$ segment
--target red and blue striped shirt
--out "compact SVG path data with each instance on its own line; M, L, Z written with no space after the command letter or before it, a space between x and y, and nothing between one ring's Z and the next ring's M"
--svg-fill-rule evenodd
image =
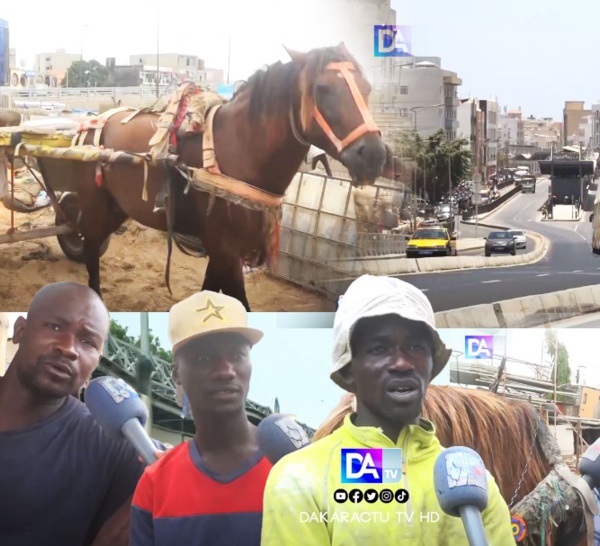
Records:
M264 489L272 464L260 453L231 476L224 477L215 475L205 465L194 441L190 440L178 446L146 470L139 482L132 502L131 537L131 546L170 546L178 544L189 546L237 546L260 546Z

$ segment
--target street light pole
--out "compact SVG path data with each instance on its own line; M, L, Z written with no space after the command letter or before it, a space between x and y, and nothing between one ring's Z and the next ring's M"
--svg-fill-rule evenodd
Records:
M157 15L156 38L156 64L157 62L156 71L156 98L159 99L159 88L160 72L159 67L160 63L159 42L160 20L160 0L157 0Z

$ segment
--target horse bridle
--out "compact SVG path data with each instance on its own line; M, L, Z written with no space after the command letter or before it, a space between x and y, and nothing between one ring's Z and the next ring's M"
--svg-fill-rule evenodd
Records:
M353 72L357 69L352 62L344 61L346 62L332 62L327 65L326 70L338 70L348 85L354 101L363 120L363 123L357 127L341 140L337 137L315 103L313 114L316 121L339 153L359 139L365 134L374 133L381 135L381 132L375 123L371 114L356 83ZM294 136L300 143L307 146L311 146L300 134L295 125L293 113L293 109L290 109L290 120Z

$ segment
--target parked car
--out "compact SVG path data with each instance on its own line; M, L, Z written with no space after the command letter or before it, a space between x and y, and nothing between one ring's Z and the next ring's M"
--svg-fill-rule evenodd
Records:
M509 234L511 234L515 240L516 246L517 249L521 248L526 249L526 237L523 231L519 230L509 230Z
M493 253L509 253L514 256L516 253L516 241L509 231L491 231L486 238L485 247L485 256L489 257Z
M409 239L406 252L406 258L412 258L422 256L443 255L448 256L457 255L456 242L456 237L449 232L448 229L441 227L427 227L425 228L418 228Z

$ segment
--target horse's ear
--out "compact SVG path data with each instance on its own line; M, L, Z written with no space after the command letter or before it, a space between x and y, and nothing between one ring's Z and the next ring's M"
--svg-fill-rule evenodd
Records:
M339 43L337 47L340 51L350 56L351 54L344 42L343 41Z
M389 145L385 144L386 152L386 162L384 166L383 171L380 176L393 180L394 180L395 176L395 162L394 158L393 151Z
M284 48L290 57L293 62L300 64L304 64L306 58L306 54L295 50L290 49L285 46L284 47Z

